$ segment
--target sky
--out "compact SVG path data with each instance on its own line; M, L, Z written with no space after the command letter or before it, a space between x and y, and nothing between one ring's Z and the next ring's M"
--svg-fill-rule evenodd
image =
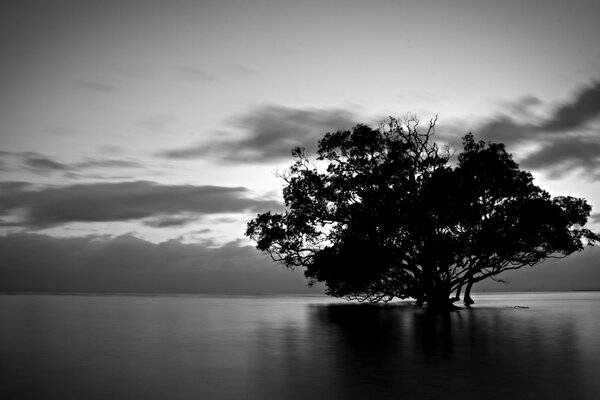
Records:
M0 15L0 210L0 290L117 291L243 293L323 293L323 286L307 289L301 271L288 272L258 253L244 236L245 223L260 211L282 211L281 182L275 174L291 164L290 149L298 145L313 149L322 134L364 123L375 125L387 116L417 115L424 123L438 114L437 138L460 148L461 136L472 131L477 138L505 143L522 168L532 172L538 185L553 194L585 197L593 208L589 227L600 230L600 29L600 3L586 0L424 1L282 0L207 1L35 0L6 2ZM599 251L595 247L572 257L514 273L511 285L483 284L481 290L549 290L600 289Z

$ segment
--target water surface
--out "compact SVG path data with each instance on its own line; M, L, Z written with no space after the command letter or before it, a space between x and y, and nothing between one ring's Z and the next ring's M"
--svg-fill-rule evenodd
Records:
M600 390L600 292L575 293L491 294L476 296L477 306L442 317L428 318L421 309L402 303L383 307L359 305L323 297L216 297L194 296L46 295L0 295L0 390L2 399L115 399L359 399L374 398L433 399L594 399Z

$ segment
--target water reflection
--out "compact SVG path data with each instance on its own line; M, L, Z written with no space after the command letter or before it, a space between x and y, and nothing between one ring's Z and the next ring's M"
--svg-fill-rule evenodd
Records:
M509 309L483 309L463 310L446 317L432 317L413 307L401 306L379 307L356 305L319 305L307 307L307 324L301 329L289 326L265 327L257 332L260 344L257 357L260 384L273 390L268 394L280 398L357 398L478 399L513 399L550 398L589 399L595 396L598 383L587 381L576 338L571 319L552 320L527 310Z
M0 382L8 398L80 399L133 398L156 399L355 399L375 398L432 399L519 399L544 398L593 399L600 390L600 376L596 367L600 361L600 293L590 296L569 294L562 298L532 295L521 298L509 295L484 299L478 308L461 310L444 317L432 317L412 305L373 306L352 304L334 304L331 299L299 297L273 298L90 296L2 296L0 303ZM515 301L531 308L515 308L505 305Z

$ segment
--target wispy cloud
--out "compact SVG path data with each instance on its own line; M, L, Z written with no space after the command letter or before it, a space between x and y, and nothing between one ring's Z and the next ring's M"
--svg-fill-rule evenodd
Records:
M327 132L350 128L358 122L355 114L351 111L340 109L302 109L273 105L267 105L239 117L233 119L233 124L242 134L241 138L217 140L208 144L202 143L182 148L165 151L159 154L165 158L178 159L190 159L210 156L230 162L245 162L262 163L289 157L291 149L297 146L314 147L319 139Z
M35 152L10 152L2 151L0 155L6 159L12 161L3 161L6 170L10 169L11 164L15 168L23 167L31 172L42 175L46 175L57 172L62 172L75 176L79 172L83 170L96 169L126 169L143 168L144 166L138 162L133 160L108 158L86 158L81 161L69 163L62 162L43 154Z
M22 153L22 161L25 167L36 172L45 174L56 171L67 171L73 168L66 164L59 162L37 153Z
M48 227L73 222L94 222L137 220L153 218L154 225L184 223L180 215L186 213L199 215L229 213L259 212L268 209L279 209L282 205L277 201L251 198L248 189L240 187L203 186L181 185L163 185L146 181L134 181L117 183L97 183L36 188L15 183L5 185L0 202L0 218L8 216L20 218L20 224L25 227L34 228ZM175 219L164 219L173 215Z
M130 160L114 159L97 159L89 158L84 161L79 162L71 165L76 169L101 168L140 168L144 166L138 162Z

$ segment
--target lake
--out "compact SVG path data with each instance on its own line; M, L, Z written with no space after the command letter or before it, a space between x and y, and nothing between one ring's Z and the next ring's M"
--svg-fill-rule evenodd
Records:
M0 295L0 399L387 399L594 399L600 392L600 292L562 293L474 294L476 306L441 317L429 317L419 308L403 302L385 306L360 305L320 296L254 297L119 295L66 295L12 294Z

